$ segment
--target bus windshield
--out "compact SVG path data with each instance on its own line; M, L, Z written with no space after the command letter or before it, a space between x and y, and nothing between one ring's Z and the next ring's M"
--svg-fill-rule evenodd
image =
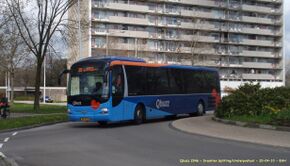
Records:
M91 95L105 99L108 98L109 93L108 82L109 77L108 76L105 71L103 66L101 66L94 64L96 65L80 66L73 68L71 73L69 85L69 96L87 95Z

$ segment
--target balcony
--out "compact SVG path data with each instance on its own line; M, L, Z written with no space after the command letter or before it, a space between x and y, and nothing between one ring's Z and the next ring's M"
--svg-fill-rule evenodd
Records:
M216 5L214 1L210 0L179 0L180 3L185 4L193 5L204 6L212 7L216 7ZM171 0L166 0L169 1Z
M252 17L248 16L242 16L242 20L241 21L253 23L269 24L271 24L275 23L271 20L273 19L267 18Z
M201 42L219 42L219 40L217 40L213 37L209 36L205 36L191 35L180 35L180 39L184 41L188 41Z
M220 66L220 62L216 61L200 61L202 62L197 62L193 64L196 66L205 66L212 67L216 67Z
M194 54L208 54L212 55L216 54L216 51L212 48L193 48L193 49L190 47L181 47L180 50L181 53L190 53L188 54L192 53L192 49L194 52Z
M182 10L181 12L181 16L193 17L208 18L213 18L214 16L212 12L206 12L198 11Z
M242 9L245 11L247 11L258 12L271 14L271 13L275 14L280 13L283 11L280 9L275 9L270 7L266 7L253 5L242 5Z
M105 21L109 22L107 21L114 23L125 24L123 23L127 24L142 25L148 25L148 20L144 18L139 18L125 17L115 16L111 16L106 20L102 20L100 21Z
M256 0L259 1L264 2L277 3L282 3L282 0Z
M110 36L123 37L139 38L148 38L149 36L149 32L142 31L138 31L122 30L117 30L111 29L109 30L109 34Z
M273 46L271 47L277 46L274 44L276 44L275 42L266 40L254 40L248 39L244 39L240 42L238 43L242 44L247 45L264 46L271 46L269 47Z
M242 65L242 67L251 68L256 68L267 69L271 69L276 67L275 65L271 63L261 62L243 62Z
M127 4L123 3L108 3L104 5L103 5L102 9L103 8L114 10L130 11L137 12L141 12L145 13L149 11L149 7L148 6L140 5ZM98 5L95 5L95 7L98 7Z
M274 58L279 57L279 53L275 53L277 54L271 52L255 51L247 51L245 50L243 51L239 54L246 56L253 57L257 57L270 58Z
M242 31L245 33L247 33L261 35L278 35L276 34L280 31L275 31L267 29L251 28L242 28Z
M242 78L248 80L275 80L275 76L270 74L242 74Z
M210 30L216 30L215 26L211 24L196 24L188 22L181 22L180 25L181 28L190 29L195 29Z

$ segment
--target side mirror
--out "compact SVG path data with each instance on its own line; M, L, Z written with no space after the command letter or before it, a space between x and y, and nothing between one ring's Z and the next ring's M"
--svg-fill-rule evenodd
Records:
M64 74L67 74L71 71L67 69L65 69L59 74L58 79L58 84L60 87L61 83L61 79Z

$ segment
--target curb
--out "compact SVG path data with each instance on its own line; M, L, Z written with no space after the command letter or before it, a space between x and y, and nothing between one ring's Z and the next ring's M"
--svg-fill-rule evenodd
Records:
M261 124L248 122L235 121L231 120L223 119L215 117L212 117L212 120L226 124L234 125L237 126L253 128L258 128L272 130L283 131L290 132L290 127L282 126L277 126L265 124Z
M174 121L168 124L169 128L178 132L180 132L186 134L192 135L205 137L211 139L217 139L227 141L231 141L239 143L245 143L255 145L260 145L270 147L272 147L286 149L288 150L289 148L289 146L279 145L275 145L267 143L259 142L253 142L246 139L243 140L230 138L224 137L215 136L211 135L204 134L197 132L193 132L185 130L182 129L182 127L178 127L173 124ZM229 123L225 123L227 124L231 124L235 125L234 122L235 121L224 120ZM220 121L225 119L220 119L218 118L219 122ZM243 124L246 122L240 122ZM212 119L214 118L211 118L208 120ZM246 126L241 126L244 127ZM221 123L223 123L222 121Z
M24 130L35 128L40 127L52 125L60 123L69 122L67 121L60 121L56 122L46 123L34 125L28 126L17 128L2 130L0 130L0 133L15 132L15 131Z

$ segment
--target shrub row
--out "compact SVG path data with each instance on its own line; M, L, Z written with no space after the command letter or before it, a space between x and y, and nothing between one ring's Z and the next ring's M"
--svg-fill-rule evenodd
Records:
M290 123L290 88L285 87L267 88L261 88L260 84L246 83L233 92L227 96L223 97L222 101L218 108L216 112L216 116L222 118L229 118L233 116L260 116L267 115L272 117L274 122Z

